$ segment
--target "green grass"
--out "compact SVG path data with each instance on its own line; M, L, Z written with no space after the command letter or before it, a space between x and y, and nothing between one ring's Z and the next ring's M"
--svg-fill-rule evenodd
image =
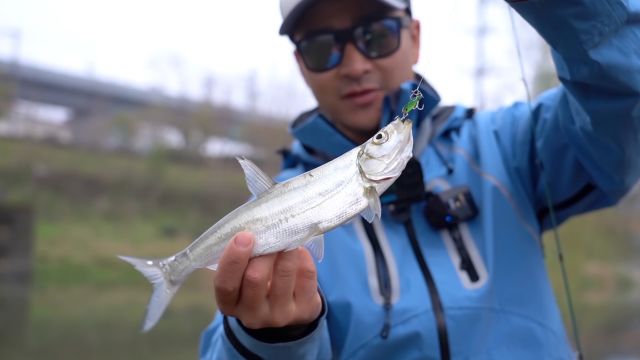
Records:
M150 283L128 264L116 258L117 254L145 257L168 256L183 248L220 217L243 202L249 196L239 165L230 161L212 161L200 164L175 161L157 154L144 158L123 154L111 154L81 151L49 145L0 139L0 189L5 192L9 203L30 205L34 208L35 228L33 251L33 277L23 337L0 339L0 358L14 359L128 359L183 359L196 357L200 333L211 320L215 310L209 272L205 270L193 275L177 295L159 325L150 333L142 335L139 331L151 289Z
M640 299L637 292L640 285L632 272L640 270L638 263L640 252L638 233L635 222L638 217L637 213L628 214L619 207L585 215L571 220L560 228L561 245L563 249L565 266L568 273L572 297L582 344L588 358L604 358L608 355L637 353L637 344L640 344L640 332L635 324L640 323ZM569 312L554 239L550 231L545 237L546 259L558 301L563 312L569 333L572 340Z
M205 275L199 274L196 278L189 281L178 295L160 323L152 332L145 334L139 332L148 296L149 286L142 278L140 282L129 282L121 285L99 286L90 286L79 284L72 287L37 289L33 292L27 340L20 352L22 358L43 358L66 359L72 358L95 359L130 359L150 358L157 359L196 358L200 332L212 318L214 309L211 293L206 291Z

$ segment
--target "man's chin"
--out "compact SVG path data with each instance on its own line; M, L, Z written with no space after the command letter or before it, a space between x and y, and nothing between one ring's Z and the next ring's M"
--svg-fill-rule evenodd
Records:
M343 128L343 132L349 137L354 140L359 144L367 140L374 135L378 131L379 127L379 120L376 119L375 121L371 121L353 122L344 127Z
M380 122L380 112L372 109L373 108L363 109L352 109L342 109L342 111L336 112L332 116L327 114L330 121L343 133L353 140L365 140L374 135L377 130L378 130Z

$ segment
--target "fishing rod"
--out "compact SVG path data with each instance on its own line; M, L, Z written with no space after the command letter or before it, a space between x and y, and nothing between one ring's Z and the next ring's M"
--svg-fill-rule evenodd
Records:
M570 288L569 283L569 279L564 260L564 254L561 243L558 227L558 223L551 197L551 193L549 184L545 176L544 167L541 161L536 156L536 165L540 174L540 179L542 183L549 212L549 217L555 244L558 261L560 266L567 303L572 326L575 344L579 359L583 359L583 353L579 335L579 331ZM507 5L516 49L522 82L525 89L530 119L532 123L533 139L536 140L536 124L533 123L534 117L531 94L528 82L525 75L522 53L516 24L514 16L514 9Z

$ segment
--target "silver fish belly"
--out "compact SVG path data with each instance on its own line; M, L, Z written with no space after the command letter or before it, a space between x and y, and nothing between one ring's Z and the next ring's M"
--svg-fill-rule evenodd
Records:
M354 149L329 164L310 171L288 181L277 185L261 196L241 206L226 216L208 230L185 250L190 252L193 267L214 267L218 257L228 242L237 232L245 230L254 233L256 241L253 252L254 256L298 247L313 237L320 235L351 219L367 207L368 203L364 193L365 186L355 165L358 149Z

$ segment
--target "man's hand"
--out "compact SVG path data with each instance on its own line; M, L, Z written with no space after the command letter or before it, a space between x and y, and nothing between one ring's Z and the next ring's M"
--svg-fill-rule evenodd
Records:
M303 248L250 258L254 244L254 235L248 232L240 232L229 242L220 260L214 278L215 296L219 310L224 314L238 318L246 328L253 329L308 324L314 321L319 315L322 309L322 303L317 288L317 274L315 264L309 252Z

